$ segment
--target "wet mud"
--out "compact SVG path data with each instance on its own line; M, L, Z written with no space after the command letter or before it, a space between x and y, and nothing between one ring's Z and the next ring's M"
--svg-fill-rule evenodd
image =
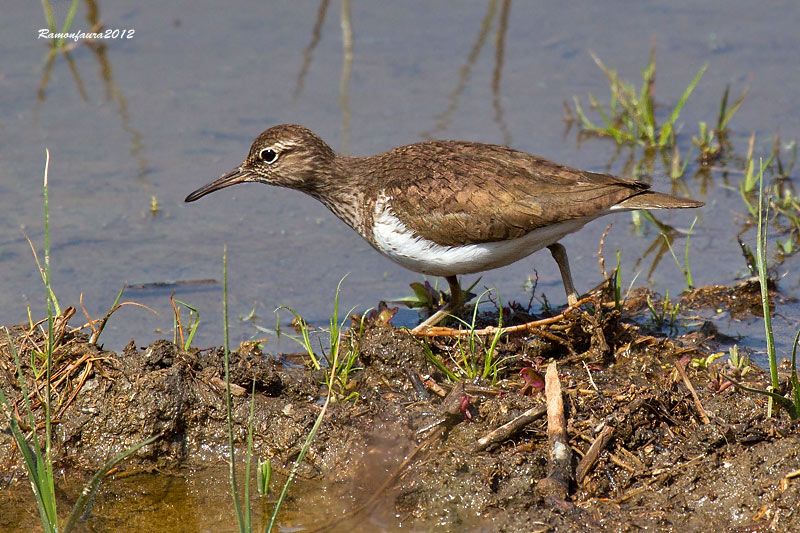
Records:
M288 499L284 512L298 530L629 531L643 528L656 531L799 530L797 473L800 468L798 427L783 411L768 419L764 397L743 392L730 384L731 375L750 386L767 387L768 377L753 364L733 366L728 357L710 358L711 353L727 352L732 344L707 322L671 338L642 325L640 294L615 311L612 304L589 306L535 332L525 331L502 337L495 349L501 361L494 386L489 379L463 379L454 385L430 359L432 353L451 368L465 348L464 338L438 337L425 341L390 325L370 323L362 333L356 368L344 389L338 392L299 470L297 491L316 486L343 496L338 508L317 512L304 508L302 495ZM133 342L119 354L89 343L87 335L64 328L53 365L54 449L56 466L70 477L87 476L111 456L150 436L161 436L116 468L103 485L111 485L144 471L168 478L227 463L228 442L222 349L184 349L164 340L142 348ZM245 343L230 354L234 431L240 459L246 443L251 394L254 387L254 455L271 459L277 475L272 488L278 491L320 411L326 391L323 372L310 370L301 354L264 354L256 343ZM566 499L535 489L551 471L552 445L548 437L542 377L549 363L557 363L572 458ZM7 431L0 434L1 508L11 509L28 486L20 455ZM10 344L1 343L0 386L21 415L25 410ZM684 304L707 305L747 301L748 288L703 288L683 297ZM11 336L23 362L35 361L45 340L38 328L14 327ZM30 397L39 423L42 418L43 379L23 363L27 382L39 384ZM113 503L99 501L83 525L88 531L111 530L98 514ZM504 325L530 318L520 309L508 309ZM2 512L0 528L13 531L19 519ZM496 433L504 424L519 422L521 414L528 417L507 433ZM27 431L26 417L19 415L20 425ZM477 341L485 349L491 339Z

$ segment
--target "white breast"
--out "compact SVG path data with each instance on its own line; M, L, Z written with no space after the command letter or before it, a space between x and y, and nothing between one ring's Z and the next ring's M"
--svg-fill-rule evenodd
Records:
M556 242L566 235L576 231L596 217L587 217L555 224L534 230L523 236L513 240L454 246L444 246L425 240L407 228L393 213L390 206L390 198L381 195L376 203L373 234L376 246L386 256L410 270L430 275L441 276L468 274L505 266L521 259L540 249Z

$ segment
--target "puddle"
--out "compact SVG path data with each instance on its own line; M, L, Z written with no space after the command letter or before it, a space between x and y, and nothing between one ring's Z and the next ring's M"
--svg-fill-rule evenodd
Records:
M170 473L138 473L117 478L113 476L104 481L93 500L90 509L81 520L79 530L96 532L127 531L152 531L153 525L158 524L159 531L167 533L193 531L239 532L235 519L236 511L230 496L230 484L227 465ZM278 523L279 531L300 531L342 513L352 505L359 492L352 486L303 481L293 484L292 495L283 508ZM2 503L3 514L0 520L0 531L32 531L41 527L38 517L30 512L36 506L26 481L5 490L6 495L14 494L13 500L4 496ZM264 531L270 519L276 496L275 492L261 498L254 483L250 488L252 495L250 505L254 530ZM83 486L61 483L59 487L65 497L58 503L68 508ZM376 531L388 510L378 508L373 511L372 516L361 517L362 523L374 525ZM279 492L286 478L276 477L272 490ZM245 465L241 463L238 471L243 472Z

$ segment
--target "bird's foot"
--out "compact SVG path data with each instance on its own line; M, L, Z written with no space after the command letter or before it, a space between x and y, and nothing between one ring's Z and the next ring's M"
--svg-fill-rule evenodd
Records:
M410 331L415 334L420 333L434 326L453 312L457 310L449 303L437 311L417 326Z
M450 287L450 299L447 304L432 315L412 330L412 334L418 334L434 326L446 317L459 310L464 305L464 295L456 276L447 276L446 279Z
M579 299L577 293L573 292L567 295L567 299L568 307L573 308L577 307L578 305Z

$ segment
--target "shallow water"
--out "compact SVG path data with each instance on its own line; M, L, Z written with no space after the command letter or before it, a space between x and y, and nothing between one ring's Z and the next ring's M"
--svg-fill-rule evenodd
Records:
M748 134L755 130L757 153L768 154L774 132L786 140L800 138L800 113L792 90L800 81L795 37L800 7L791 1L754 11L748 2L726 2L725 7L693 2L531 4L496 2L350 4L283 2L260 5L201 2L139 3L103 2L97 13L107 29L135 29L130 40L106 40L91 48L79 43L69 55L56 57L41 90L48 44L36 37L45 20L38 2L6 6L0 19L0 87L0 156L3 162L0 219L0 324L17 323L44 312L44 289L21 228L43 249L41 188L45 146L51 151L50 184L53 286L63 306L77 304L80 293L91 317L103 316L121 286L221 278L222 248L228 246L232 342L265 335L249 321L237 321L256 308L256 325L275 328L274 308L289 305L313 323L326 324L337 282L348 272L340 300L342 310L373 307L381 300L409 294L408 284L421 278L384 258L315 201L296 192L252 184L224 190L193 204L182 203L186 194L240 163L256 134L276 123L297 122L314 129L337 150L363 156L430 136L502 143L577 167L623 173L625 153L615 158L615 145L606 139L577 143L575 130L564 133L562 101L590 93L607 102L607 80L590 58L590 50L627 79L638 80L652 40L658 51L657 99L669 110L703 63L710 66L681 114L680 150L686 155L699 121L713 122L726 84L736 96L749 84L751 92L730 126L737 153L745 154ZM747 274L735 235L743 228L745 208L736 189L740 175L713 172L708 183L694 177L698 165L692 158L685 179L673 184L657 165L652 180L657 189L685 193L705 201L691 240L691 264L695 285L731 284ZM610 220L615 224L606 242L607 263L622 249L624 283L650 283L656 291L676 294L686 286L680 271L668 253L648 278L652 254L637 262L659 234L651 227L639 236L626 213L593 222L565 240L578 288L585 290L602 281L596 257L599 237ZM170 293L201 311L196 346L214 345L222 340L220 283L129 289L124 298L156 308L158 316L136 307L123 308L111 319L102 339L109 348L120 348L133 337L141 345L172 333ZM541 293L558 304L565 300L558 271L546 251L511 266L485 274L480 284L497 288L504 300L528 300L523 285L536 269ZM758 321L737 322L711 310L724 332L751 336L742 342L760 350L762 327ZM776 338L784 353L800 316L796 303L779 306ZM783 295L796 294L799 281L793 258L777 268ZM661 220L686 230L694 212L659 214ZM86 5L81 6L72 29L89 32ZM351 55L346 54L343 27L351 29ZM416 314L405 311L398 321L413 324ZM151 214L151 197L157 198L159 212ZM62 21L67 2L55 5ZM270 342L268 349L295 349ZM744 234L754 247L754 231ZM679 258L685 243L676 242Z
M79 530L96 532L115 531L152 531L154 524L164 533L193 531L224 532L239 531L235 518L236 512L230 493L230 484L227 465L190 470L180 474L146 473L137 474L118 479L111 477L103 482L79 525ZM277 523L280 532L300 531L340 515L357 504L359 495L363 496L363 488L344 484L301 481L292 485L291 496L283 507ZM29 512L36 509L32 494L25 481L14 492L19 496L3 502L4 517L0 520L0 531L32 531L42 526L36 515ZM255 484L251 486L250 506L254 531L265 531L285 478L276 477L266 498L259 496ZM391 509L378 504L369 513L363 513L358 519L373 531L385 530L386 524L391 522ZM76 486L59 487L70 498L58 502L67 511L82 487ZM243 463L238 472L244 472ZM337 530L345 530L342 524Z

